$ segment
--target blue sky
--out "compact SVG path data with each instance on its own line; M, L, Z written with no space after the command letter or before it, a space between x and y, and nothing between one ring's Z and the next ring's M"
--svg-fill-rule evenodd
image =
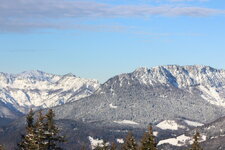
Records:
M0 0L0 72L17 73L27 70L41 70L52 73L61 74L65 74L70 72L78 76L88 78L95 78L103 82L113 76L121 73L130 72L139 67L143 66L148 67L171 64L186 65L200 64L225 69L225 0L88 0L6 0Z

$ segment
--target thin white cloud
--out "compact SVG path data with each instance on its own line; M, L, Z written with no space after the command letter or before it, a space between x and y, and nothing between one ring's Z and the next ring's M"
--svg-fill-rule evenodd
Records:
M192 16L197 17L215 15L225 15L225 10L214 9L210 8L196 7L192 7L168 6L170 5L164 6L136 5L113 5L102 3L83 1L56 0L55 0L0 0L0 31L17 31L26 29L51 28L59 28L61 29L71 27L73 23L82 18L113 18L118 17L122 18L133 17L138 17L163 16ZM60 23L58 22L65 19L70 21L68 21L71 25ZM172 1L178 1L174 0Z
M175 2L173 3L178 2L207 2L210 0L141 0L139 1L146 2Z

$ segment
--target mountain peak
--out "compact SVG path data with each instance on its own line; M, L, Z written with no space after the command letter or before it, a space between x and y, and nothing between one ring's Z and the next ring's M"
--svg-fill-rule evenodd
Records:
M141 67L137 68L134 72L146 72L147 73L149 69L146 67Z
M68 73L63 76L65 77L75 77L77 76L71 73Z

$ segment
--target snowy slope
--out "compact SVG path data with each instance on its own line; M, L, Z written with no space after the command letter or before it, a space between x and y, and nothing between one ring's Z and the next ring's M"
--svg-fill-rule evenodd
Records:
M26 113L30 108L37 108L39 107L44 108L51 107L63 104L68 102L75 101L81 98L91 95L99 86L99 82L95 80L84 79L75 76L71 74L67 74L63 76L50 74L40 71L31 71L27 72L24 72L20 74L13 75L13 74L0 73L0 103L4 104L5 108L0 110L0 117L6 117L10 114L17 110L22 113Z

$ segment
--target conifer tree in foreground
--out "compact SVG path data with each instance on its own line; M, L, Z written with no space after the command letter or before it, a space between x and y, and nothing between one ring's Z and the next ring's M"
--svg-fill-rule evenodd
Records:
M149 132L144 133L144 135L141 141L141 145L140 150L157 150L156 145L157 145L154 138L152 126L149 126L148 131Z
M36 142L36 137L34 125L34 113L31 108L29 113L26 118L27 127L26 128L26 135L22 135L22 139L20 143L18 145L18 149L21 150L33 150L38 149L38 146Z
M42 150L46 149L46 138L45 134L44 121L45 117L43 115L41 111L38 112L38 117L34 127L35 127L36 142L38 146L38 149Z
M18 145L18 149L21 150L59 150L63 149L59 147L58 144L64 142L64 138L65 137L57 135L59 134L59 130L55 124L53 118L54 120L54 112L50 109L46 115L44 116L41 111L39 111L37 120L34 124L34 114L32 110L29 113L26 118L27 125L26 130L26 134L22 136L22 140L21 141Z
M59 134L59 130L57 126L55 124L54 119L55 115L52 109L49 109L48 113L46 115L45 132L47 142L46 140L46 142L47 150L59 150L63 149L59 147L58 144L61 143L65 142L65 138L62 136L57 135Z
M130 132L129 132L122 147L122 150L137 150L137 144L135 139L132 133Z
M193 144L192 144L190 149L188 150L203 150L200 145L199 142L200 137L201 137L199 132L196 131L196 132L193 138L194 140Z

